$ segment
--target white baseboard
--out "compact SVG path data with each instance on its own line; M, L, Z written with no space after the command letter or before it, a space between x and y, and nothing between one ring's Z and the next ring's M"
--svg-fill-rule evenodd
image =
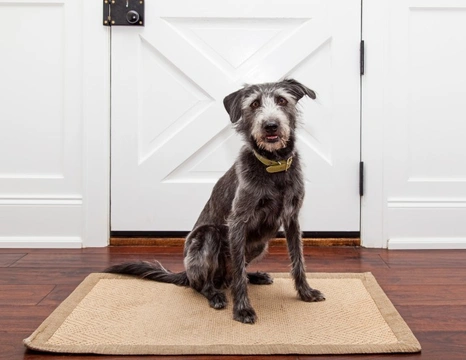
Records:
M15 236L2 236L0 239L0 248L61 248L65 249L76 248L83 248L82 238L78 237L71 236L67 237L39 237L29 236L25 237Z
M392 238L388 240L388 249L408 250L433 249L466 249L466 238L455 238L451 237L441 238L419 238L410 237L406 238Z

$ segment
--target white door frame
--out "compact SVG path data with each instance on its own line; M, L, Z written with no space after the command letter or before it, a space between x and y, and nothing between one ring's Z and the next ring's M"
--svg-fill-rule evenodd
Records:
M83 87L84 91L82 108L83 124L83 206L82 247L103 247L109 244L110 230L109 232L110 216L109 208L110 202L110 72L109 66L110 62L110 32L108 27L102 25L102 3L98 1L83 1L82 6L83 13L82 22L83 80Z
M388 0L363 0L362 27L362 38L365 42L365 73L361 79L361 159L364 163L364 195L361 199L361 245L365 247L380 248L387 248L387 241L384 235L384 200L385 196L383 184L383 156L383 132L385 100L385 86L386 82L385 75L388 29Z
M110 81L109 73L110 54L109 47L109 29L101 24L101 2L83 1L84 100L83 106L84 128L84 141L83 145L84 167L83 209L84 213L83 234L83 247L99 247L108 245L110 220L109 206L110 202ZM361 111L362 125L361 154L365 165L365 193L361 203L361 244L366 247L387 247L383 231L383 166L382 128L383 120L380 113L383 108L384 98L383 60L386 49L387 15L387 0L363 0L363 38L367 45L366 53L366 73L362 79L362 106Z

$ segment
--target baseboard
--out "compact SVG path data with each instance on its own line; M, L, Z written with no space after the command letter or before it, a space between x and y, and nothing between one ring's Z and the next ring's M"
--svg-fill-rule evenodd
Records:
M125 238L121 237L110 237L110 246L184 246L184 238L148 238L142 237L138 238L134 237ZM303 238L303 246L360 246L360 238ZM276 238L270 242L270 246L282 246L286 245L286 240L283 238Z
M72 236L56 237L48 237L44 236L40 237L28 236L23 237L17 236L2 236L0 239L0 248L62 248L66 249L77 248L83 248L83 243L81 238Z
M432 249L430 250L439 249L466 249L466 238L417 238L412 237L408 238L392 238L388 240L388 249L393 250L411 250Z

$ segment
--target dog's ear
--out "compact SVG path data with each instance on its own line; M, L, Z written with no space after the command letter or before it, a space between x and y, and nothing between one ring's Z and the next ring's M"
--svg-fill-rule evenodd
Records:
M230 118L232 123L236 123L241 117L241 104L243 96L243 89L234 92L225 97L223 101L225 109L230 116Z
M314 91L308 88L304 85L293 79L286 79L281 82L285 85L284 86L290 93L298 102L303 96L307 95L312 99L316 99L316 95Z

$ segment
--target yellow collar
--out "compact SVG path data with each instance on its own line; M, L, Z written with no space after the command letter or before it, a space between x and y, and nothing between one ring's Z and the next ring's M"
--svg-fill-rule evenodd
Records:
M274 173L286 171L290 168L292 163L293 158L291 155L287 160L277 161L270 160L262 156L255 151L253 151L257 159L265 165L267 166L266 171L269 173Z

